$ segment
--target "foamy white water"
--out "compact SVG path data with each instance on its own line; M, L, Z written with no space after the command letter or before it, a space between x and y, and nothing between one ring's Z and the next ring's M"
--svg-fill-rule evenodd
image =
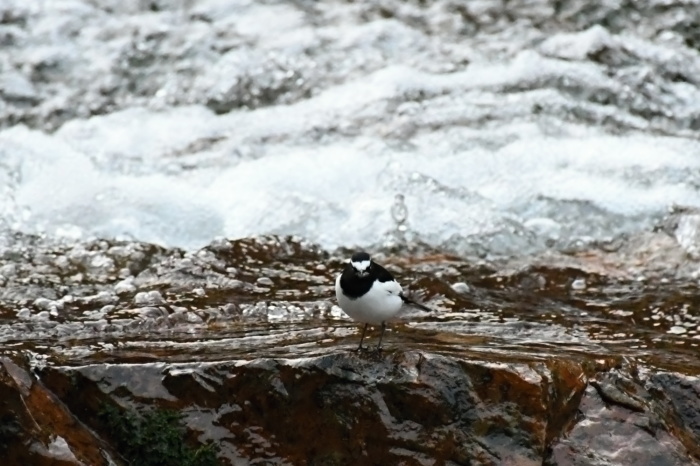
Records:
M313 14L293 6L195 1L153 14L134 4L110 15L87 2L64 2L68 9L47 3L26 12L24 36L18 33L13 64L4 75L6 101L10 92L34 94L40 111L48 111L51 94L84 98L75 90L93 85L81 73L104 80L84 104L107 105L100 95L110 88L118 97L96 115L66 117L54 132L26 116L33 128L13 123L0 131L0 223L13 230L67 237L103 236L135 239L188 248L202 247L217 236L238 237L269 233L300 235L329 247L379 245L396 226L390 211L397 193L404 196L410 232L425 242L460 252L474 252L474 243L486 251L510 254L605 239L653 227L672 205L699 206L700 154L692 118L700 112L699 83L692 77L700 68L700 55L673 36L653 41L637 30L614 34L599 26L551 35L531 26L518 26L520 34L494 26L481 34L459 35L455 16L439 2L431 9L413 11L426 21L421 27L403 19L400 10L394 18L368 17L362 6L323 4ZM59 92L46 88L19 64L54 62L36 52L38 43L48 58L83 53L93 59L66 61L65 79L52 77ZM105 29L68 34L86 19L98 21Z

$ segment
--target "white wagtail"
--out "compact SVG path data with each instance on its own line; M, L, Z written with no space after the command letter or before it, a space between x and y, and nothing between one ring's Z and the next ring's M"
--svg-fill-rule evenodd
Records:
M404 295L402 288L389 271L380 265L374 262L366 252L355 252L342 272L336 279L336 296L340 307L348 316L364 325L358 351L362 349L362 344L368 325L381 326L382 332L376 349L381 351L381 343L386 326L386 322L396 316L404 303L416 306L428 312L433 312L430 308L416 302Z

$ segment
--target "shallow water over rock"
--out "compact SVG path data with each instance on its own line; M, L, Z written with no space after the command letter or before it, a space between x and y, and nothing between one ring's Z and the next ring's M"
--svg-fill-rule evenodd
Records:
M166 349L170 358L195 353L201 358L238 357L263 350L270 356L326 354L339 348L352 348L357 329L334 302L334 278L344 261L343 252L332 254L300 239L269 236L233 241L222 239L192 253L144 244L100 240L69 245L51 244L38 240L19 254L8 249L0 259L3 287L0 298L4 320L0 333L5 343L24 350L51 343L46 351L77 361L121 357ZM522 268L517 262L490 263L440 254L417 256L410 261L380 252L376 257L435 311L431 313L408 308L388 332L388 346L408 346L445 354L524 354L536 359L558 354L585 357L603 356L632 357L661 367L684 366L689 374L700 368L696 355L700 344L700 319L693 304L697 298L695 278L656 272L648 261L646 272L627 262L624 253L598 250L564 256L545 255ZM663 233L656 233L647 238L657 254L664 243L670 254L681 248ZM692 262L685 261L673 270L678 273L685 267L692 271Z
M634 268L623 250L541 256L524 268L516 262L491 263L426 252L409 260L379 251L374 255L432 309L432 313L407 309L401 320L391 325L382 352L355 353L360 331L333 303L333 278L344 262L345 252L330 253L298 238L269 236L232 241L222 239L191 253L144 244L102 240L66 245L25 237L22 253L6 251L0 260L3 358L7 449L16 458L34 461L71 454L84 463L98 452L118 463L125 460L100 414L106 405L139 412L148 407L180 411L193 442L215 442L219 459L228 464L549 464L578 464L583 455L590 464L633 464L690 464L698 460L700 405L700 320L695 307L698 300L696 281L681 271L694 266L684 258L672 274ZM76 417L89 428L57 425L53 435L28 421L49 402L49 417ZM667 260L681 247L661 231L644 237L658 254L666 244ZM376 343L378 333L372 332L367 343Z

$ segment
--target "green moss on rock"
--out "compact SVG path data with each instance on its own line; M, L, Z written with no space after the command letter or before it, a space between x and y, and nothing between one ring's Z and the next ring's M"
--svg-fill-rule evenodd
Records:
M144 466L214 466L219 464L216 454L217 450L215 445L209 444L194 448L186 444L183 440L186 430L182 423L182 415L172 410L153 409L145 411L123 410L113 405L104 405L100 411L99 416L118 450L128 462L135 465Z

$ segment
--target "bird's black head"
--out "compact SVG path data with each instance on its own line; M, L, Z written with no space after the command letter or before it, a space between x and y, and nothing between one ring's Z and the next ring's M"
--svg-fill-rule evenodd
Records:
M351 259L350 264L355 274L360 277L364 277L368 275L370 271L371 259L369 255L365 252L357 252L352 255Z

